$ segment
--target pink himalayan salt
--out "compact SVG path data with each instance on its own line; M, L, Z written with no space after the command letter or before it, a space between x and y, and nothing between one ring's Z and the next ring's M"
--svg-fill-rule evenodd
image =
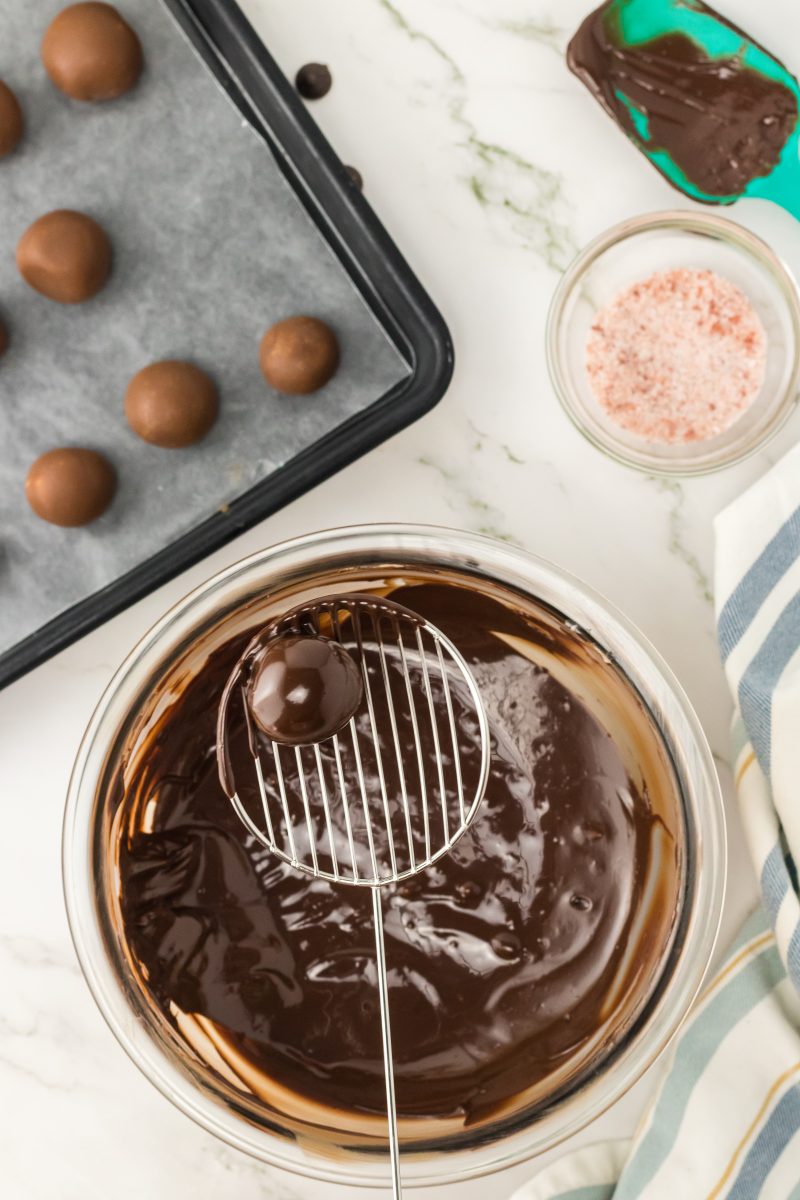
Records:
M649 442L677 444L709 439L728 429L754 401L764 381L767 340L763 325L749 300L736 285L711 270L680 268L653 274L626 289L596 315L587 340L586 367L592 392L612 421Z

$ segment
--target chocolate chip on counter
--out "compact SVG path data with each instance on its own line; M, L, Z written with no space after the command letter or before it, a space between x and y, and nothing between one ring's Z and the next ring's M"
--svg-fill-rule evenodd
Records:
M298 70L295 80L295 85L300 95L308 101L320 99L330 91L332 84L332 74L326 65L318 63L307 63Z
M358 169L346 164L345 169L353 184L359 191L363 191L363 178Z

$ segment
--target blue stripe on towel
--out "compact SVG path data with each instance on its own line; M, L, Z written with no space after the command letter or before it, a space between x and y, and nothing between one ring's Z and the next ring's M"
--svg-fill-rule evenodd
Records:
M800 925L796 925L789 942L787 950L786 959L787 971L795 987L800 991Z
M776 925L777 917L783 900L790 888L796 891L796 869L792 857L785 848L783 836L780 841L775 845L766 858L762 869L760 882L763 899L773 927ZM788 973L796 988L800 989L800 924L794 930L787 949L786 962Z
M800 885L798 879L797 867L793 857L789 851L785 848L785 862L791 886L794 892L800 891Z
M774 942L769 942L744 967L728 979L687 1027L677 1045L673 1062L658 1100L650 1127L624 1170L614 1200L638 1200L674 1146L694 1087L730 1030L748 1015L786 975Z
M739 684L739 705L760 764L765 774L769 776L771 757L772 700L776 685L789 661L800 646L800 592L797 592L785 607L744 673Z
M780 842L775 845L766 858L761 874L761 890L767 910L774 925L781 904L789 888L789 878L784 857L783 847Z
M784 1094L771 1113L750 1148L727 1196L727 1200L751 1200L759 1195L767 1177L800 1127L800 1088L795 1084Z
M718 620L718 632L723 663L738 643L767 597L792 564L800 555L800 506L779 529L744 576L723 607Z

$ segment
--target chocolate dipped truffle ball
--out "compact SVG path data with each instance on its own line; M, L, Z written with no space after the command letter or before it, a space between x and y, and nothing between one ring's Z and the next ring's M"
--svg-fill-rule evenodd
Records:
M74 4L61 11L48 26L41 43L41 56L46 71L53 83L70 98L84 102L113 100L130 90L139 78L143 63L141 44L135 32L111 4L88 2Z
M260 344L260 365L267 382L279 392L300 395L313 393L325 385L334 375L339 363L339 345L333 330L321 320L308 316L294 316L285 319L272 326L265 334Z
M316 100L322 98L330 91L332 84L332 74L326 65L318 63L307 63L298 70L295 80L295 85L300 95L307 100Z
M5 82L0 79L0 158L4 157L12 152L20 142L23 132L23 114L19 103L15 94Z
M37 219L23 235L17 246L16 259L20 274L30 286L48 298L64 304L80 303L92 297L103 287L110 273L112 253L109 239L102 227L88 215L70 210L56 210Z
M343 646L329 639L297 635L275 637L268 643L256 661L247 688L247 702L253 718L260 729L276 742L292 746L319 743L339 732L355 713L362 698L361 674L357 665Z
M116 477L112 466L102 454L89 449L73 447L65 447L51 450L40 456L29 469L25 485L26 498L36 515L49 523L64 527L83 526L97 519L108 508L116 489Z
M166 448L178 448L188 446L201 440L209 431L215 422L218 410L218 395L214 382L205 372L190 362L175 360L163 360L149 365L138 372L129 383L125 397L125 413L129 424L135 433L150 444Z

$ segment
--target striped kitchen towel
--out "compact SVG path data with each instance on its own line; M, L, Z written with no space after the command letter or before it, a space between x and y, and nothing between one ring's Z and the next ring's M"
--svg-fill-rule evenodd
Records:
M800 450L798 446L760 481L720 515L716 523L717 547L716 580L719 643L725 670L735 700L734 737L734 767L743 822L761 884L764 901L789 975L800 992L800 909L795 862L800 860Z
M761 884L764 905L748 920L717 974L698 1001L672 1049L658 1093L632 1139L585 1146L561 1158L516 1192L513 1200L800 1200L800 893L795 863L800 862L800 450L799 446L716 519L716 591L720 653L734 698L733 753L736 788L745 832Z

